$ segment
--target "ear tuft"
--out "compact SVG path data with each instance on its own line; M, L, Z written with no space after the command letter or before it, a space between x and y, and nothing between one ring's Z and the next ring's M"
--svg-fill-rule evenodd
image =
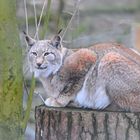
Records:
M26 41L29 46L33 46L34 45L36 41L33 39L28 35L27 34L24 30L23 33L25 36Z
M55 35L51 41L51 43L54 47L59 48L61 47L61 37L59 35Z
M60 29L57 34L59 35L62 31L62 29Z

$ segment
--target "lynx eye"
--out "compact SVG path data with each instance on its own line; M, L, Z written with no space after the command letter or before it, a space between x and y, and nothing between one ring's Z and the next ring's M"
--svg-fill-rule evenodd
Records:
M33 55L36 56L37 56L37 53L36 52L32 52Z
M51 53L48 52L44 53L44 56L46 56L50 54Z

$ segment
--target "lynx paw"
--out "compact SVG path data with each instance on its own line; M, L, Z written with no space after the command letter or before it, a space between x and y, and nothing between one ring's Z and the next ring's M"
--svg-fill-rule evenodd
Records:
M55 98L50 97L45 100L45 104L46 106L55 107L62 107L64 106L57 102L57 100Z

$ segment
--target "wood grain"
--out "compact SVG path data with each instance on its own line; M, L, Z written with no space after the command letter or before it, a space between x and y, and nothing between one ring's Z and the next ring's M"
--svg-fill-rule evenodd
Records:
M68 108L51 108L43 106L38 106L40 107L36 107L35 117L36 119L36 140L139 140L140 138L140 114L138 113L115 112L91 110L84 109Z

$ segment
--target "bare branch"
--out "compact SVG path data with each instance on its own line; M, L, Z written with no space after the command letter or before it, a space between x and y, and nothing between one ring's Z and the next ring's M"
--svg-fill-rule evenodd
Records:
M63 13L68 14L72 16L74 14L71 12L67 11L63 11Z
M28 35L28 19L27 6L27 2L28 1L24 0L24 9L25 15L26 27L26 32Z
M23 77L23 82L25 90L27 95L29 96L29 92L24 78Z
M44 2L40 16L38 23L36 32L34 38L37 38L38 40L40 39L36 37L38 36L39 29L41 22L44 11L46 4L47 0L44 0Z
M45 101L40 93L36 93L36 95L38 95L43 103L45 104Z
M82 0L77 0L76 4L76 8L75 9L69 22L62 36L62 40L63 39L66 33L72 22L79 8L80 2Z

